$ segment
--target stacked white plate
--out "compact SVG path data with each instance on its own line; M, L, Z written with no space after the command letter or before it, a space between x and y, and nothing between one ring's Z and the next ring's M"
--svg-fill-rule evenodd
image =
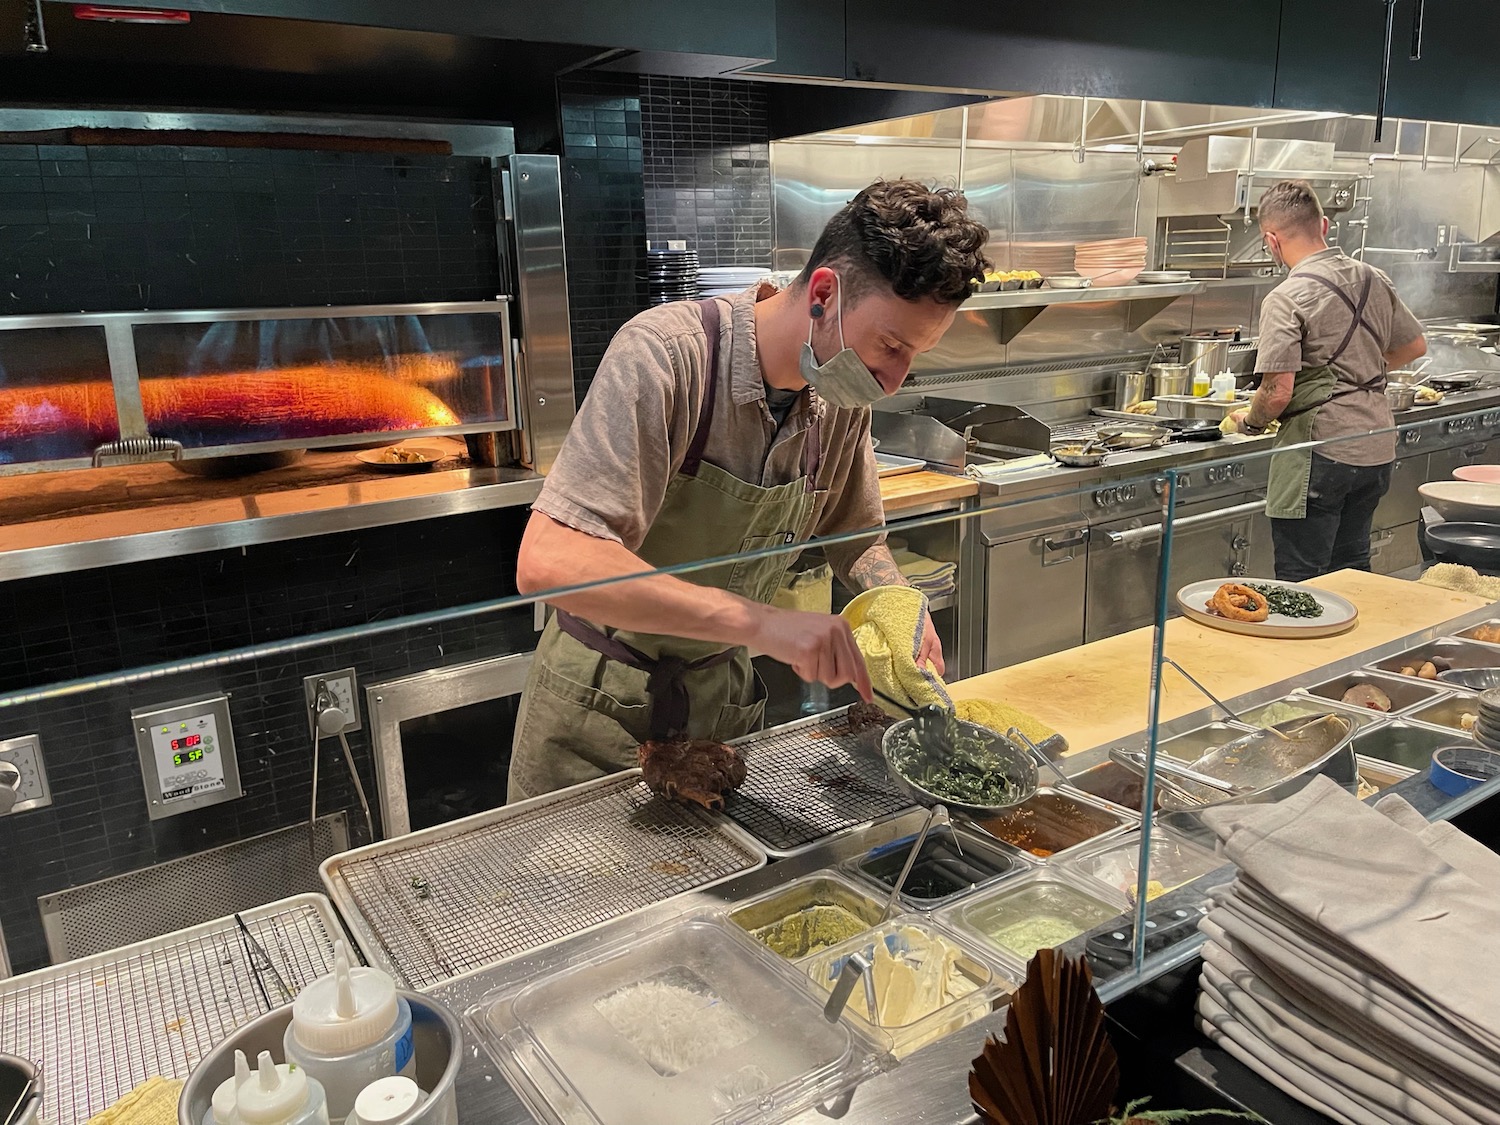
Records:
M726 296L738 293L767 277L770 271L768 267L756 265L732 265L728 266L704 267L699 269L699 292L702 297Z
M1146 268L1147 240L1141 236L1097 241L1078 244L1075 255L1074 268L1077 273L1092 280L1096 286L1123 285L1132 281Z
M1010 268L1014 270L1032 270L1045 277L1071 274L1073 270L1076 245L1071 242L1013 242L1010 246Z
M1478 697L1479 714L1474 730L1474 734L1479 743L1490 749L1500 751L1500 689L1492 689L1480 693Z

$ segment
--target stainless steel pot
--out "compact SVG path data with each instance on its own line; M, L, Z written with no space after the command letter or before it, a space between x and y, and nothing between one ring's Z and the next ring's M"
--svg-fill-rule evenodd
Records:
M1115 410L1124 411L1146 399L1147 395L1147 373L1143 371L1117 373L1115 381Z
M1166 395L1180 395L1189 393L1192 374L1188 365L1181 363L1151 363L1148 368L1153 380L1153 396L1158 397Z
M1240 328L1231 328L1189 333L1181 338L1179 353L1181 363L1187 366L1191 375L1206 374L1210 379L1221 372L1229 369L1229 346L1239 338Z
M463 1030L456 1016L444 1005L430 997L401 989L397 994L406 999L411 1009L416 1067L415 1082L429 1095L412 1117L402 1119L408 1125L457 1125L456 1082L463 1058ZM216 1087L233 1074L235 1049L243 1050L253 1060L260 1051L269 1051L278 1061L284 1058L283 1038L293 1011L288 1003L240 1027L203 1058L187 1079L178 1104L178 1125L202 1125Z

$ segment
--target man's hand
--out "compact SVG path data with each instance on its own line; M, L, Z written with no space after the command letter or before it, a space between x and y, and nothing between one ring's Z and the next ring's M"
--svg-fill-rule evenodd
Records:
M779 609L767 606L759 616L752 635L746 642L752 652L769 656L790 666L805 682L820 682L832 689L851 684L866 702L873 700L868 669L847 622L841 616Z
M1245 424L1249 416L1250 410L1247 408L1232 411L1229 415L1229 419L1233 423L1236 433L1246 433L1246 428Z
M924 627L917 658L918 669L925 669L930 662L933 668L940 677L946 673L941 643L930 613L924 609Z

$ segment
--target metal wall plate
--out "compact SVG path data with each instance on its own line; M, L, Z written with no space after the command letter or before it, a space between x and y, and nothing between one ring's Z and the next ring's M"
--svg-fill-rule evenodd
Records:
M309 734L313 733L317 722L316 700L320 681L326 683L336 702L347 718L342 730L346 733L363 729L358 694L358 680L356 671L353 666L326 673L303 677L304 695L309 721Z
M10 815L52 805L53 801L42 758L39 735L25 735L0 741L0 761L10 762L18 768L21 774L17 801L10 811Z

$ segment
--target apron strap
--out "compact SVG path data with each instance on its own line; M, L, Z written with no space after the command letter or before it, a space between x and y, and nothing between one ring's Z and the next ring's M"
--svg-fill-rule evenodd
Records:
M821 415L815 409L806 435L803 453L803 461L805 485L805 492L812 493L816 488L816 480L821 458Z
M1339 359L1351 342L1356 331L1362 327L1379 342L1379 336L1375 329L1364 319L1364 313L1372 288L1373 274L1366 274L1363 288L1358 302L1353 301L1343 289L1329 278L1310 270L1306 273L1309 278L1322 284L1335 294L1353 314L1353 319L1343 339L1326 362L1331 366Z
M608 659L648 674L647 690L651 706L648 732L651 739L660 740L678 737L686 730L689 716L689 698L685 681L687 673L722 665L734 657L738 649L732 648L692 661L670 656L653 659L632 646L603 632L567 611L556 609L559 628L584 646Z
M680 471L685 476L696 477L703 459L709 437L718 381L718 362L720 331L720 315L717 299L710 298L698 301L707 338L706 386L695 430Z

